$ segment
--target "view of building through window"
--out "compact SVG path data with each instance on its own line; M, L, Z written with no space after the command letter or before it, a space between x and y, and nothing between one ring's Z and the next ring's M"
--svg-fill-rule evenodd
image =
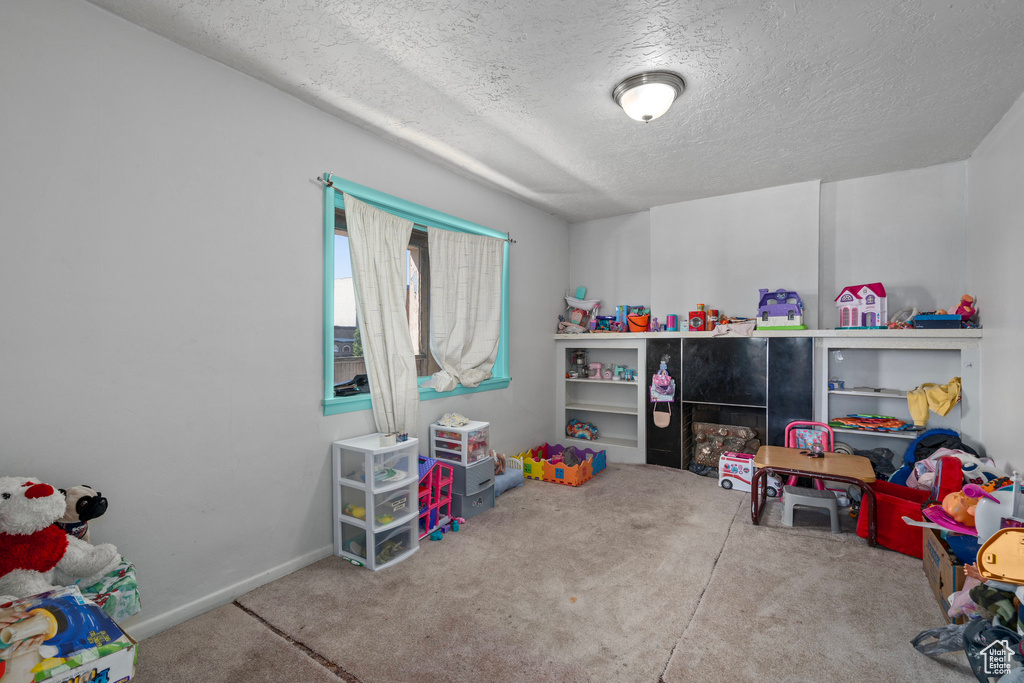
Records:
M358 376L367 374L358 330L355 288L352 274L348 239L344 221L344 212L339 210L336 214L334 254L334 382L336 387ZM419 376L430 375L439 369L429 352L429 262L426 231L422 226L415 226L407 252L406 271L406 307L412 344Z

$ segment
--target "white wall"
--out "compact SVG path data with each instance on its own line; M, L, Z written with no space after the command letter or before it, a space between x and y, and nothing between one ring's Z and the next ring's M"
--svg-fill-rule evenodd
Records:
M57 486L91 483L112 501L107 515L93 523L93 541L115 543L138 568L144 611L126 626L142 638L331 552L330 442L374 430L371 412L322 417L322 191L313 178L325 171L512 235L511 382L508 390L427 402L421 406L421 434L428 423L449 409L492 422L492 441L501 450L526 449L553 432L554 381L547 369L553 350L552 330L567 284L568 232L565 224L495 191L483 188L262 84L80 1L0 2L0 188L0 291L4 291L0 335L0 473L41 478Z
M1024 99L1019 99L985 139L967 163L969 210L968 214L967 249L971 273L970 290L976 296L980 319L984 326L984 337L981 345L982 359L981 433L987 454L1024 472L1024 451L1021 447L1021 389L1024 385L1024 314L1021 309L1021 293L1024 289L1024 229L1024 194L1021 181L1024 164Z
M569 229L569 280L572 290L581 285L587 286L587 298L601 300L601 315L614 315L615 307L621 305L651 305L651 280L648 275L650 268L650 212L645 211L611 218L583 222L571 225Z
M680 324L699 302L724 314L751 317L757 314L760 288L796 290L805 305L805 325L816 327L817 298L818 182L814 181L651 208L651 297L653 313L663 320L662 312L680 314Z
M887 293L887 306L890 317L902 309L915 307L921 311L954 308L968 288L969 277L966 253L966 161L910 171L821 184L821 197L819 273L819 327L835 327L838 323L835 299L842 287L882 281Z

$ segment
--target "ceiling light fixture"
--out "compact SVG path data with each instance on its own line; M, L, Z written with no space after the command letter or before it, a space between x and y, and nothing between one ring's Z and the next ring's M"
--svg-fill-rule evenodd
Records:
M642 73L626 78L614 88L612 95L614 100L625 112L628 116L637 121L648 122L663 115L682 92L685 86L682 78L675 73L660 71Z

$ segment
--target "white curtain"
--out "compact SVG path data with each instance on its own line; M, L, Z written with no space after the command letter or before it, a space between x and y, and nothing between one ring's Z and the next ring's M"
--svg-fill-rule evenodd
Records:
M492 370L497 354L500 336L502 277L504 240L428 227L431 295L430 305L431 326L430 349L442 369L423 384L441 392L450 391L460 385L473 388L492 376Z
M406 274L407 250L414 223L372 207L345 193L344 204L356 294L358 323L367 371L373 412L378 431L385 433L406 432L416 436L419 414L419 398L416 366L406 310Z

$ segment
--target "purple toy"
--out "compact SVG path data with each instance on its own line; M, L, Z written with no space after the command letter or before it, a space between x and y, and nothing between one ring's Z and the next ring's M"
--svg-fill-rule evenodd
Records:
M767 289L759 289L760 296L757 320L757 329L775 329L786 330L807 329L802 320L803 310L803 303L797 292L781 289L772 292Z

